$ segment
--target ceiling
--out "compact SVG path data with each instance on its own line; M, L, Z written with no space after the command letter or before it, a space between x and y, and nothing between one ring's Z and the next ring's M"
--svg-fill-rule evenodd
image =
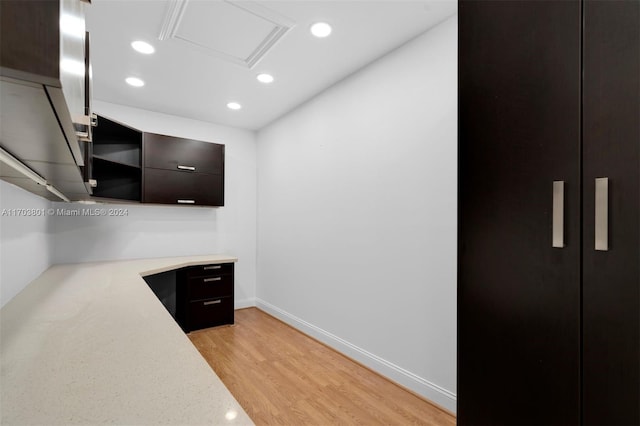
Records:
M94 99L231 126L257 130L364 66L417 36L457 12L457 0L380 1L304 0L271 1L182 0L93 0L87 11L87 28L90 33ZM333 28L331 35L321 39L310 35L309 26L318 21L328 22ZM143 40L155 46L155 53L146 56L133 50L130 45L133 40ZM275 81L268 85L257 82L256 75L264 72L274 75ZM145 86L137 88L127 85L124 79L131 76L145 80ZM243 108L235 111L227 108L227 102L239 102Z

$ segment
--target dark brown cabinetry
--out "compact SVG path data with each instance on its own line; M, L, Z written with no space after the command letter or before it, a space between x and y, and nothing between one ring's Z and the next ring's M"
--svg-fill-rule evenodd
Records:
M175 171L189 171L199 173L224 175L224 145L149 133L145 133L145 168L163 169Z
M92 160L90 164L92 176L96 183L93 193L94 196L115 199L135 201L140 201L141 197L142 170L141 163L142 141L142 132L133 129L103 117L99 117L97 125L93 131Z
M145 189L143 202L148 203L175 204L222 206L224 201L222 191L217 189L223 188L223 178L219 175L211 175L198 173L178 172L168 170L164 170L145 168Z
M148 133L144 134L144 165L143 202L150 203L224 206L224 145Z
M194 331L199 329L234 323L234 266L232 262L225 264L196 266L183 269L177 272L177 298L178 302L177 315L178 321L186 332Z
M96 182L94 196L120 200L140 201L144 203L171 204L203 206L224 206L224 167L225 149L224 145L143 132L103 117L97 117L98 126L94 130L94 141L90 165L91 175Z
M459 234L458 309L458 420L459 424L640 424L640 188L640 2L597 0L520 1L516 2L460 0L459 7Z
M640 424L640 2L636 0L616 1L584 1L583 58L583 95L582 173L583 179L582 302L582 363L583 383L582 394L584 423L590 425L615 424ZM596 179L608 177L608 197L603 198L609 215L605 222L608 227L608 251L595 250L597 218ZM571 220L577 220L574 213Z
M29 1L3 0L0 4L0 103L2 107L2 124L0 128L0 144L5 156L11 156L35 173L19 173L10 167L1 167L0 177L31 192L56 200L65 197L73 200L89 198L90 188L86 185L79 167L84 166L86 141L91 139L90 108L89 40L84 28L84 3L77 0L33 0Z
M144 278L148 285L185 332L206 328L224 325L234 324L234 263L228 263L218 264L202 265L189 267L148 276Z

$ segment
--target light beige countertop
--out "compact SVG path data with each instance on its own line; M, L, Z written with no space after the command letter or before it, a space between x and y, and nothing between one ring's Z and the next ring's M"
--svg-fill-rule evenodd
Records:
M165 424L178 425L194 424L203 425L252 424L250 419L141 277L190 265L235 262L235 257L211 255L60 265L53 265L0 310L0 421L1 425L24 424L92 424L149 425Z

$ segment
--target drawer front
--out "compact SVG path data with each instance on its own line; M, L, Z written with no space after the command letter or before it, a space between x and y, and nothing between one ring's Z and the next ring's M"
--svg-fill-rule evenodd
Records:
M218 276L228 274L232 274L234 265L233 263L226 263L222 264L214 264L198 266L189 267L186 272L188 278L201 277Z
M214 175L146 168L144 172L144 180L143 203L149 203L199 205L220 206L224 206L224 177L221 175Z
M144 133L144 167L171 170L182 170L188 172L215 174L224 174L224 159L225 145L148 133Z
M189 302L188 317L189 328L191 331L205 328L234 323L233 298L230 297L211 299L210 300Z
M233 296L233 275L220 275L222 276L192 278L188 280L188 295L189 301L208 299Z

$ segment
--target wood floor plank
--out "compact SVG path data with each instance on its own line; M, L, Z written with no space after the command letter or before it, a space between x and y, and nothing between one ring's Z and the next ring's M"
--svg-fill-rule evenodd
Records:
M249 308L235 312L236 325L198 331L189 334L190 339L230 391L257 425L419 425L444 426L455 425L455 417L377 374L256 308Z

